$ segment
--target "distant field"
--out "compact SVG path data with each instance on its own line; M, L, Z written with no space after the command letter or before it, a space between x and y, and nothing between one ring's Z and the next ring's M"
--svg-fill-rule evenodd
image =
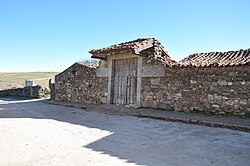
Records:
M59 73L57 72L0 72L0 89L6 89L13 88L24 87L25 80L30 79L30 80L35 79L50 77L52 77Z

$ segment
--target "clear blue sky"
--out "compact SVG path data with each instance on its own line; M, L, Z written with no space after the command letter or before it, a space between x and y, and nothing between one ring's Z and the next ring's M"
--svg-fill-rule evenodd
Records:
M139 38L154 37L158 39L169 53L173 59L179 60L193 53L198 52L225 51L250 48L250 0L122 0L13 0L0 0L0 71L62 71L75 62L84 59L88 59L91 55L87 52L94 48L101 48L109 45L132 40Z

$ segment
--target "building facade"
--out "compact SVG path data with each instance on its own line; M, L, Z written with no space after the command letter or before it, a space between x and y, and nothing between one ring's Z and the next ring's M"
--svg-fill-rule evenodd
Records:
M100 66L96 69L87 67L80 64L75 64L60 74L56 76L54 89L55 95L54 99L58 101L67 101L89 103L102 103L128 105L136 107L150 107L177 111L194 112L201 112L219 114L250 115L250 54L250 49L236 51L203 53L193 54L179 62L174 61L158 40L151 38L146 38L118 44L104 48L91 50L92 58L100 59Z

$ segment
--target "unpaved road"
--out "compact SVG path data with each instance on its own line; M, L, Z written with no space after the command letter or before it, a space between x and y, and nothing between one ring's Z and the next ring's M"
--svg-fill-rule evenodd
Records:
M48 104L38 100L28 100L18 101L0 98L0 166L26 166L33 165L43 166L48 165L69 166L73 165L86 166L92 166L103 165L107 166L134 165L159 166L202 166L206 165L231 166L246 166L250 165L250 133L243 132L226 129L215 128L193 125L147 119L140 119L128 116L113 116L104 114L97 112L91 112L81 109Z

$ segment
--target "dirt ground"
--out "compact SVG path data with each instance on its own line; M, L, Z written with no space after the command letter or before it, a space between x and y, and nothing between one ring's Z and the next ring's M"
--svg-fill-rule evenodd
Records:
M144 118L138 118L125 115L121 116L104 114L100 112L93 111L89 111L85 109L48 104L36 99L30 100L19 100L0 98L0 166L33 166L56 165L60 166L79 165L93 166L102 165L107 166L134 165L157 166L173 166L192 165L203 166L207 165L212 166L222 165L229 166L245 166L250 165L250 133L226 129L162 121Z

